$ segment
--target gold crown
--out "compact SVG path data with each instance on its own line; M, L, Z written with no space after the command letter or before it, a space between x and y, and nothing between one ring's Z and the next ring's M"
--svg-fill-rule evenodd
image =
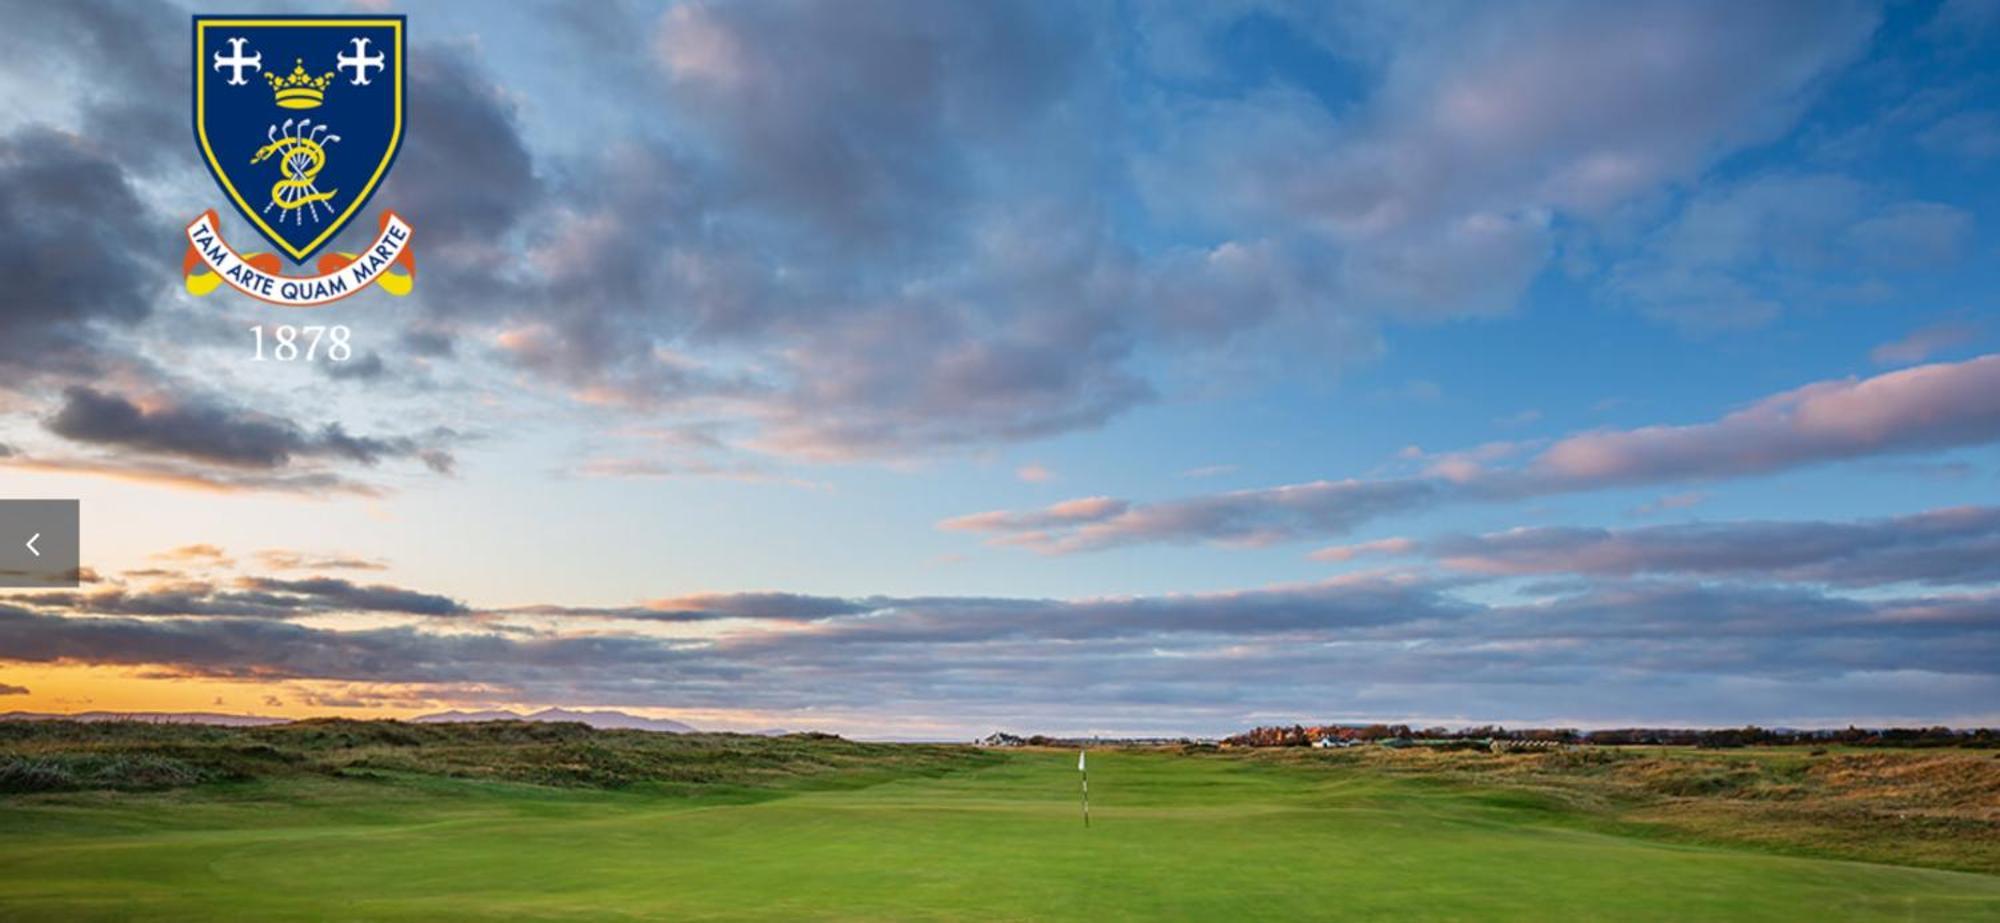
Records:
M304 70L302 59L295 59L295 69L288 75L281 77L268 71L262 75L273 89L275 105L290 109L308 109L320 106L324 98L324 92L335 76L333 72L327 72L315 78Z

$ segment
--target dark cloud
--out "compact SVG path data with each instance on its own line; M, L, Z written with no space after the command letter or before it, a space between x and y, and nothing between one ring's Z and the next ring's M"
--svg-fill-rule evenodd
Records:
M27 605L104 616L176 617L191 616L222 618L280 619L313 614L310 610L280 598L219 591L211 585L197 582L144 590L116 588L85 593L53 592L16 596L14 600Z
M425 627L334 630L268 618L131 618L55 593L0 604L0 647L13 661L118 664L222 678L409 684L406 695L476 683L486 698L587 704L793 712L875 728L903 719L968 730L1003 712L1054 730L1079 722L1112 722L1165 731L1222 731L1266 714L1482 720L1758 722L1847 721L1863 715L1985 721L1993 716L1966 707L2000 689L2000 598L1989 592L1861 599L1798 586L1706 585L1654 580L1592 580L1536 591L1523 602L1472 602L1453 581L1373 574L1303 585L1200 594L1062 600L977 597L818 597L780 593L709 594L618 610L490 610L444 634ZM309 614L353 588L302 581L230 590ZM747 626L684 639L651 636L661 618L749 618ZM507 626L506 622L564 613L612 620L553 632ZM644 635L616 619L653 618Z
M400 337L403 346L416 356L424 358L447 358L455 355L455 342L449 333L432 327L415 326L405 330Z
M443 617L469 614L465 606L449 597L385 585L359 585L343 579L319 577L293 580L251 577L223 585L207 581L173 580L142 589L119 587L80 593L58 592L22 595L11 598L21 604L93 615L122 616L240 618L278 620L332 613L372 613Z
M546 204L546 191L516 120L515 106L481 64L473 48L464 45L430 43L411 46L409 105L423 127L410 133L376 201L409 218L415 229L422 278L417 289L424 305L435 315L473 315L528 295L508 268L517 260L520 224ZM448 340L439 340L437 329L418 323L409 334L427 355L449 354ZM373 225L349 229L345 236L364 237Z
M345 362L329 362L320 366L321 372L329 378L338 381L374 381L382 379L386 372L386 366L379 354L371 351L355 359Z
M162 140L186 138L185 11L141 0L126 3L86 0L76 3L33 5L8 10L8 28L0 31L0 52L15 91L41 93L48 87L62 87L79 120L73 130L30 121L0 139L0 275L8 279L7 309L0 312L0 388L29 392L47 379L91 378L143 369L146 363L115 343L111 333L132 328L148 318L173 277L161 271L175 256L176 225L157 213L137 188L186 148Z
M80 385L64 389L64 403L44 424L49 431L73 441L148 454L171 456L228 466L257 469L282 469L297 459L325 459L373 466L385 458L414 457L435 470L449 471L450 457L409 437L383 438L350 436L337 422L311 432L288 420L204 399L177 398L156 406L142 407L125 398Z
M30 5L10 10L9 27L0 39L0 56L38 76L45 84L68 87L80 97L85 134L129 168L152 169L174 162L185 148L177 143L186 136L186 76L187 11L150 0L80 0L71 3Z
M484 681L503 668L519 680L544 672L591 669L635 669L666 651L658 641L624 638L596 638L515 640L489 634L445 636L404 629L333 631L262 619L139 619L48 616L0 609L0 638L11 659L21 662L78 662L131 665L150 664L209 676L251 679L314 678L389 682Z
M294 580L255 577L242 580L240 585L256 591L300 597L310 606L339 611L394 613L434 616L461 615L468 611L464 605L448 597L384 585L359 585L344 579L322 577Z
M15 695L25 695L31 692L27 687L0 683L0 696Z
M87 140L33 127L0 139L0 242L0 275L9 281L8 307L0 316L0 369L9 372L0 386L18 388L43 375L98 375L125 361L103 345L101 327L129 327L149 316L152 298L165 285L163 270L174 232L141 201L123 169Z

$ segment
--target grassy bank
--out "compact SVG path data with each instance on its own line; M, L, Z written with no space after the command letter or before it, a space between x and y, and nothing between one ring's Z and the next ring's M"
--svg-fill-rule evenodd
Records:
M1370 748L1332 751L1289 749L1217 754L1211 758L1238 759L1320 773L1377 775L1483 791L1545 807L1553 817L1674 841L1742 845L1787 853L2000 874L2000 753L1978 749L1810 748L1800 747L1699 750L1684 748L1595 748L1539 753Z
M0 722L0 794L92 790L136 791L305 777L361 779L394 775L431 776L561 786L696 793L732 790L780 790L817 785L859 786L911 774L934 774L979 766L998 758L969 748L861 743L822 735L754 736L730 734L663 734L638 731L599 731L579 723L491 722L460 724L412 724L382 721L313 720L283 725L249 728L115 722Z

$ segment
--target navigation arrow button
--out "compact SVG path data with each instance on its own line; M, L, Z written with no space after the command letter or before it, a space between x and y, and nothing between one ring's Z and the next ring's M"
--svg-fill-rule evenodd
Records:
M39 588L77 587L84 576L79 560L80 504L75 500L40 500L0 499L0 587Z

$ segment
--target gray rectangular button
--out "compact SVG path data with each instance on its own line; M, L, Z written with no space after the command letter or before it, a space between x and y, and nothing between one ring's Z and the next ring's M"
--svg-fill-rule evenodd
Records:
M0 587L77 587L80 579L80 506L78 500L0 500Z

